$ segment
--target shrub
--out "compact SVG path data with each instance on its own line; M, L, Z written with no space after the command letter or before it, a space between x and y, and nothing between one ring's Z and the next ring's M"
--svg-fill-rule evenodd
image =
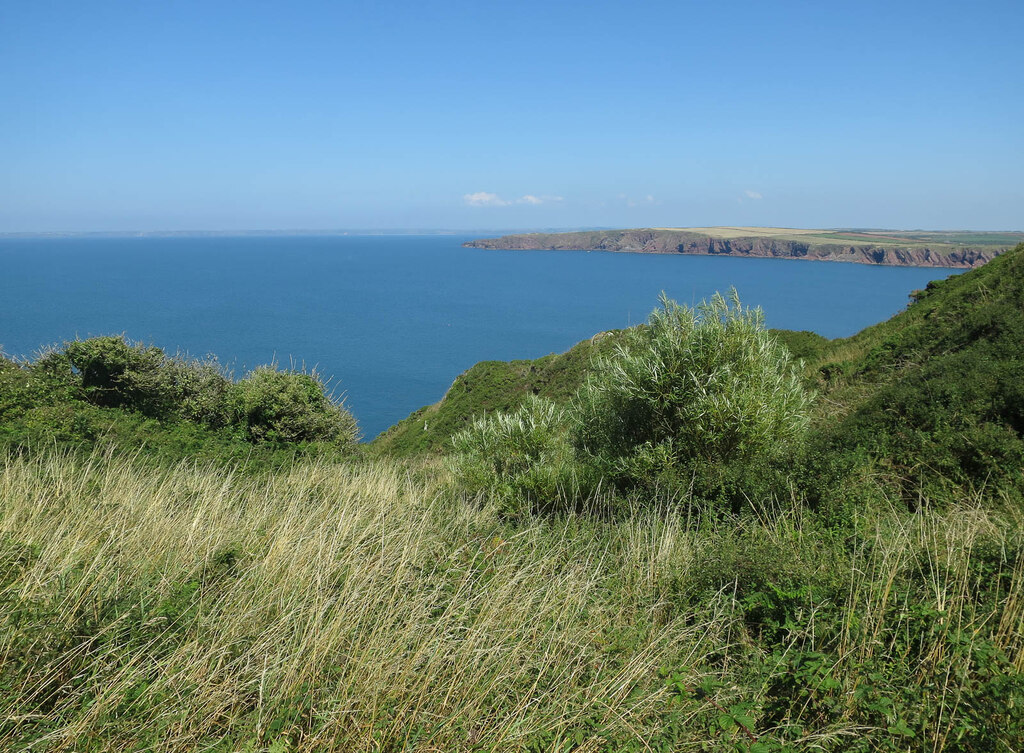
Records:
M228 424L231 419L228 402L232 382L223 372L218 363L213 358L203 361L186 360L180 357L166 360L161 375L164 383L176 398L176 411L181 418L213 428L219 428Z
M551 401L531 395L520 408L508 413L499 413L476 420L473 425L452 437L455 454L450 465L466 491L472 494L486 492L508 514L546 509L585 496L584 492L590 484L588 470L576 463L567 436L566 411Z
M52 373L64 370L77 372L84 396L89 402L102 407L123 407L156 419L183 418L215 428L223 426L229 421L226 400L230 382L214 360L200 361L178 356L168 356L161 348L128 342L123 336L107 336L69 342L62 351L51 352L37 362L37 368Z
M72 368L78 372L85 397L93 404L106 407L126 407L151 415L160 415L173 407L173 397L160 389L159 371L165 359L162 349L129 343L122 336L106 336L74 341L66 344L64 355Z
M757 490L751 487L774 473L773 461L789 452L801 440L807 425L810 399L786 350L764 328L761 310L742 307L734 289L728 300L719 294L693 310L661 297L661 308L652 312L647 325L631 330L612 358L601 359L575 400L572 441L575 448L622 488L669 486L677 491L693 489L703 495L724 495L735 501Z
M334 402L325 392L325 386L316 375L292 371L280 371L271 366L256 369L232 387L228 398L233 421L238 424L247 439L258 442L334 442L348 445L358 440L358 429L354 417L342 404Z
M882 386L840 422L830 429L826 451L842 456L865 450L889 468L902 497L913 508L921 496L943 499L956 497L952 490L998 497L1002 491L1024 492L1024 437L1024 367L1018 357L1003 358L984 342L964 350L933 357L922 365L905 369L897 380Z

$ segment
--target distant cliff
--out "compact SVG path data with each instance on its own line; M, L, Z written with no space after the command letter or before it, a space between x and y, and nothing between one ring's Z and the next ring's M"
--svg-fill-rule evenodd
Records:
M548 234L534 233L471 241L463 244L468 247L492 249L527 250L588 250L641 253L709 255L743 257L802 259L902 266L962 268L979 267L1006 249L990 245L976 246L945 244L875 242L867 235L864 241L827 238L827 231L805 237L752 236L721 237L683 230L661 229L594 231Z

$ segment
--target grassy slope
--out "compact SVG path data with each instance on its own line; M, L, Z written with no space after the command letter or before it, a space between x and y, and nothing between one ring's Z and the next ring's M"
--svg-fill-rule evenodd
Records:
M457 377L441 401L418 410L376 439L371 445L373 451L398 456L405 456L425 451L441 452L447 449L451 436L468 425L475 417L494 412L508 411L518 407L530 393L561 402L567 400L582 382L594 357L610 351L617 339L615 331L600 334L575 346L564 354L551 354L535 360L487 361L479 363Z
M638 511L614 523L579 514L504 523L491 508L447 491L444 474L435 470L414 480L403 465L301 464L260 481L185 465L157 471L123 459L43 455L0 462L0 749L87 753L116 750L177 751L524 751L745 750L753 734L770 750L957 751L1018 750L1024 731L1024 638L1024 527L1019 515L970 508L916 515L884 510L863 518L841 536L819 528L806 511L700 527L672 512Z
M866 450L885 461L904 486L923 488L940 480L953 480L976 488L1008 486L1024 492L1024 327L1024 243L976 270L930 284L907 310L848 339L829 342L815 359L815 368L829 414L824 421L833 446Z
M877 378L903 366L952 351L976 347L982 342L999 343L1000 352L1010 355L1021 332L1021 307L1024 300L1024 243L976 270L931 283L925 290L915 293L915 302L904 311L849 338L833 340L819 357L820 365L840 368L851 378Z
M457 377L442 400L418 410L397 424L371 443L372 451L402 457L422 452L442 452L446 450L451 436L471 423L474 418L490 413L514 410L531 393L559 402L567 402L585 379L594 358L611 353L618 339L614 330L582 342L563 354L551 354L535 360L489 361L479 363ZM797 358L805 359L819 351L827 341L813 332L774 331L776 335L787 345Z

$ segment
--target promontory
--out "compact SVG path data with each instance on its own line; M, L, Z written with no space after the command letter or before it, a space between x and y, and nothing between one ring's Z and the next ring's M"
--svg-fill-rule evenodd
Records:
M903 231L849 229L818 230L791 228L749 227L693 227L689 228L656 228L520 234L470 241L462 245L475 248L519 250L572 250L822 260L898 266L968 268L977 267L1024 240L1023 232Z

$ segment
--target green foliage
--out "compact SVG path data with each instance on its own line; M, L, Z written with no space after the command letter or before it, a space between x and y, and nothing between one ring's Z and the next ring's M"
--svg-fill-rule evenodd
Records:
M720 295L692 310L662 298L662 308L652 314L646 326L633 329L612 358L602 359L575 400L574 447L623 488L665 486L687 490L696 480L706 490L738 487L728 495L734 498L749 491L741 468L756 466L763 471L771 461L798 446L807 425L810 399L786 350L764 329L761 311L742 307L734 290L729 301Z
M234 386L229 399L231 414L250 442L337 442L343 444L352 444L358 439L358 431L354 417L341 405L333 402L325 393L323 384L316 375L290 371L279 371L272 367L263 367L255 370Z
M824 750L883 751L967 751L1016 750L1024 736L1024 675L1020 670L1019 595L1024 557L1018 517L965 526L962 515L909 514L890 511L859 519L854 531L844 534L789 526L782 520L738 532L719 529L702 533L708 540L672 600L686 613L700 612L701 605L727 603L738 622L739 640L723 650L722 661L705 664L701 673L669 666L661 673L674 700L693 713L693 723L738 750L772 750L801 750L812 735Z
M978 269L927 285L907 311L850 339L833 343L820 357L818 370L832 406L843 406L838 417L823 421L816 447L818 455L832 457L834 467L858 468L866 458L884 472L895 489L912 507L920 497L951 498L945 491L994 497L1004 492L1024 494L1024 339L1024 248L1022 244Z
M522 406L514 411L477 419L472 426L452 437L454 453L450 461L451 467L470 494L486 493L507 514L570 506L577 500L586 497L594 482L590 470L576 462L567 438L567 414L565 409L546 399L530 396Z
M804 330L799 331L771 329L768 333L788 349L793 358L806 361L816 360L830 341L818 334L810 331Z
M159 348L128 343L123 337L98 337L85 340L77 340L67 344L63 354L69 366L78 373L84 395L89 402L103 407L126 407L154 417L165 415L173 410L175 396L163 376L163 366L167 356Z
M594 360L609 356L627 335L626 331L617 330L600 333L561 354L551 354L534 360L486 361L478 363L456 378L442 400L435 404L421 408L373 440L369 446L372 451L394 457L407 457L426 452L441 453L450 450L450 437L467 428L480 416L514 411L532 394L567 405L590 374ZM828 341L815 333L803 331L769 330L796 358L813 359Z
M453 435L471 426L477 418L498 413L516 411L532 394L562 404L567 403L585 379L593 359L597 355L610 352L623 333L616 331L601 333L561 354L550 354L534 360L486 361L478 363L456 378L442 400L435 404L420 409L375 439L370 446L373 451L395 457L405 457L426 452L440 453L450 450Z
M62 355L51 351L43 355L33 364L23 364L0 357L0 421L18 417L34 407L57 402L66 402L82 398L79 382L71 372Z
M731 304L718 295L694 311L664 299L647 324L621 334L609 354L599 359L566 411L533 396L516 411L494 414L455 436L453 470L471 494L486 490L509 508L515 499L528 510L580 504L602 479L610 479L623 491L667 493L675 499L694 497L737 512L745 500L770 498L786 492L785 452L797 449L807 422L809 399L785 350L764 328L760 312L742 308L734 293Z
M182 458L263 464L268 468L283 466L298 454L323 456L349 452L358 435L355 420L343 405L332 402L317 376L263 367L235 385L213 359L201 360L166 355L161 349L130 342L122 337L101 337L70 342L42 353L34 362L20 363L0 358L0 445L29 452L57 445L88 451L96 447L122 446L161 460L177 461ZM253 442L261 446L254 457Z

